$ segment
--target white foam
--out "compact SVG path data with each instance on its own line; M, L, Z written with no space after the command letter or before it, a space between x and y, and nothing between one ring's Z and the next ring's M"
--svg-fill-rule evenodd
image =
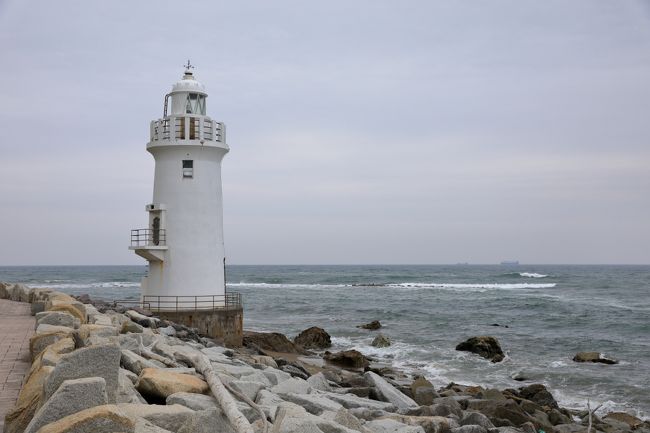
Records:
M86 283L67 283L51 284L47 283L39 286L55 289L76 289L99 288L121 288L136 287L140 287L140 283L123 281L119 281L117 282L108 282ZM38 287L40 284L33 284L33 286Z
M388 287L417 288L427 288L450 289L477 289L490 290L501 289L506 290L523 289L546 288L552 288L556 286L556 283L542 283L538 284L534 283L402 283L398 284L389 284Z
M548 275L531 272L523 272L519 273L520 276L530 278L544 278L548 277Z

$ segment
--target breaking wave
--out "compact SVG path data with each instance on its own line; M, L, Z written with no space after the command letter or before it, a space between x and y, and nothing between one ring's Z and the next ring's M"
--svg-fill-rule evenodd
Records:
M417 289L438 289L461 290L470 290L474 289L485 290L493 290L500 289L505 290L551 288L556 287L557 283L434 283L407 282L401 283L369 283L347 284L316 284L252 283L241 282L237 283L228 283L228 287L249 287L272 288L297 288L308 289L339 288L356 287L360 288L377 287Z

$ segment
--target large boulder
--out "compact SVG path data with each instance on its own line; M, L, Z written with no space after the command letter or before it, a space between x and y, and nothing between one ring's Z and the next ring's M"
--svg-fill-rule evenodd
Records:
M384 334L378 334L373 340L371 344L374 347L383 348L391 346L391 341L389 337L382 335Z
M194 412L190 418L178 429L178 433L213 433L217 432L222 433L235 433L235 432L227 418L218 408L215 407L204 410Z
M375 433L426 433L422 426L414 426L408 425L390 418L383 418L370 421L365 424L365 427L369 429Z
M63 355L58 363L48 378L43 389L44 397L47 400L59 387L66 380L83 378L88 377L103 377L106 383L106 391L109 403L116 403L116 398L118 386L120 362L120 351L119 346L112 344L107 344L82 348L70 353Z
M36 321L36 327L42 324L61 326L72 328L78 327L80 323L79 319L72 315L66 312L58 311L43 311L45 312L36 313L35 317Z
M30 339L29 343L31 359L34 360L49 346L61 340L70 338L73 330L66 327L67 331L59 331L45 332L38 334L33 335Z
M306 349L323 349L331 347L331 337L324 329L317 327L311 327L305 330L304 330L294 339L294 343Z
M30 374L27 381L22 387L15 405L6 413L5 420L4 433L22 433L29 424L41 403L43 386L54 367L42 367Z
M179 392L170 395L166 399L166 405L178 404L189 408L196 411L208 409L219 406L215 396L184 392Z
M556 401L550 392L548 391L544 385L540 384L535 384L520 388L519 389L519 396L524 399L529 400L541 406L546 406L557 409L559 407Z
M264 333L260 332L244 331L243 338L243 346L258 350L285 353L305 353L304 349L296 345L287 338L284 334L278 333Z
M433 400L439 396L434 387L432 383L422 376L418 376L413 382L410 387L411 393L415 402L421 405L429 406L433 404Z
M461 343L456 346L456 350L461 351L468 351L479 355L495 363L504 360L504 354L497 339L491 336L478 336L476 337L472 337Z
M121 366L125 369L130 371L136 374L136 375L140 375L143 369L148 368L158 368L158 366L152 362L139 355L131 350L123 349L121 352Z
M91 377L64 381L55 392L36 413L31 421L25 430L25 433L35 433L42 427L74 413L93 407L107 404L106 385L105 380L100 377Z
M610 419L615 420L619 422L627 424L632 430L636 430L639 427L643 425L644 421L636 417L626 413L622 412L610 412L603 418L606 420Z
M180 392L188 392L202 394L206 393L209 389L208 384L204 381L192 375L167 371L164 369L144 368L136 384L136 389L146 398L148 397L156 399L165 399L172 394Z
M579 352L573 357L573 361L578 362L585 362L600 363L610 365L619 363L616 360L604 357L601 353L597 352Z
M364 368L369 366L369 360L362 354L356 350L348 350L335 353L325 352L324 359L331 363L345 368L360 369Z
M41 428L37 433L111 433L116 432L133 433L135 429L135 421L124 413L115 405L108 405L96 406L67 416L53 423L47 425Z
M367 371L364 375L369 384L373 385L376 389L379 396L382 400L389 402L399 409L407 409L420 406L412 399L398 390L384 379L382 377L371 371Z
M375 320L366 324L356 326L359 328L370 330L376 330L381 328L382 327L381 323L377 320Z
M172 432L176 432L192 417L195 412L187 407L178 404L166 405L132 404L117 404L118 408L126 415L133 419L138 418L142 418L161 428Z

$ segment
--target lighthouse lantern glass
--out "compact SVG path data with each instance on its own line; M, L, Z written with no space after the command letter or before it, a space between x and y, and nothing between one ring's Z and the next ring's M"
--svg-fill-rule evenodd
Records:
M186 114L196 114L205 115L206 112L205 95L194 93L188 93L187 97L185 110Z

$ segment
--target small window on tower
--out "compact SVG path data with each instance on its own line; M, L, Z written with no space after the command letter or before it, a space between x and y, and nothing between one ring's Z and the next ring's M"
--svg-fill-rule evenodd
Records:
M182 163L182 170L183 178L193 178L193 160L183 160Z

